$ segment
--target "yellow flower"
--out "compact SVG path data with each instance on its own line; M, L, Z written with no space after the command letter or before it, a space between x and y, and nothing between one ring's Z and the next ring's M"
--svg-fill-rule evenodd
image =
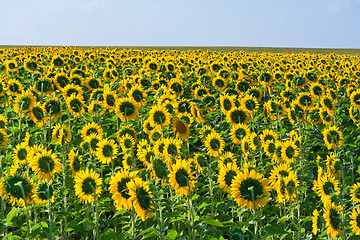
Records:
M191 170L190 165L187 161L179 159L178 159L175 164L174 164L170 167L169 180L170 185L175 189L175 192L181 196L183 196L187 195L193 190L195 186L193 173Z
M151 212L154 207L153 206L153 196L151 190L150 192L149 184L148 182L144 182L141 178L134 178L127 183L127 187L129 190L130 199L137 214L142 220L143 221L145 221L146 217L146 216L151 217L153 216L152 212Z
M40 179L44 179L48 180L53 179L55 174L60 172L61 170L61 164L59 158L51 151L52 150L48 151L44 149L39 152L38 152L30 158L29 163L29 165L35 173L36 174L38 175Z
M138 178L137 176L137 172L135 171L131 172L124 169L119 170L121 171L116 172L114 176L111 179L109 183L109 190L112 195L112 199L114 200L116 209L120 211L123 207L124 208L128 210L131 209L132 205L132 201L130 200L129 189L127 185L127 183L136 178Z
M94 201L95 196L100 196L101 192L102 191L100 187L102 184L102 179L100 178L100 174L96 173L93 169L87 169L84 171L85 170L80 170L75 177L74 181L75 195L79 198L82 203L90 203Z
M205 146L207 149L208 154L213 157L218 157L222 152L224 148L225 143L223 139L220 135L220 134L214 131L207 135L207 136L205 140Z
M268 179L263 178L262 174L257 173L255 170L246 170L239 173L232 182L231 187L231 195L238 204L239 206L243 207L247 207L251 210L255 209L262 207L266 205L269 199L269 193L271 189L268 184Z
M327 230L327 234L331 236L334 240L335 239L339 236L343 236L342 223L341 216L342 206L336 206L335 203L328 202L325 204L324 211L324 216L326 223Z
M335 126L331 126L330 128L324 129L322 133L324 137L325 144L329 150L338 148L342 146L343 136L342 132L338 130L340 129L339 128Z
M360 206L357 206L355 209L354 207L350 215L351 222L350 220L350 225L352 232L356 235L360 235L360 214L359 216L360 210Z
M96 156L102 164L108 164L115 159L118 152L118 147L114 140L104 138L99 141L97 145L97 149L95 153Z
M220 164L220 168L218 178L218 182L220 187L230 194L231 192L231 185L233 180L238 174L240 172L236 164L231 162L229 162L229 163L221 165Z

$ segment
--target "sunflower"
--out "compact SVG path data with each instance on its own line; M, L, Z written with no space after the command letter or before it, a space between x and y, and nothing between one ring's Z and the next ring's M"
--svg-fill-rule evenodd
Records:
M353 106L352 106L348 109L349 111L350 117L354 123L359 123L360 121L360 113L359 109L358 109Z
M7 127L7 118L5 116L0 114L0 129L6 129Z
M93 90L95 90L102 87L102 83L100 79L96 78L89 77L91 78L85 78L85 83L86 87L92 91Z
M190 163L194 163L196 172L199 173L201 173L203 170L203 168L208 167L209 157L207 154L203 153L198 153L198 152L193 155L195 156L190 159L189 160Z
M139 178L137 177L137 173L138 172L134 171L131 172L124 169L119 170L121 171L116 172L114 176L111 179L109 183L109 190L112 195L111 198L114 200L116 209L119 211L123 208L130 210L132 206L132 201L130 200L129 189L127 185L130 181L136 179L134 178Z
M340 129L339 128L335 126L332 126L328 128L323 130L322 133L324 137L324 140L325 144L329 150L338 148L342 146L343 136L342 132L338 130Z
M287 163L294 162L294 161L299 155L299 153L298 146L294 144L294 142L290 140L289 140L282 143L281 153L281 157L282 161L289 162Z
M327 93L327 94L322 97L321 96L320 103L322 107L322 108L331 113L334 113L335 109L336 111L336 107L335 107L337 102Z
M82 168L81 164L82 160L82 155L79 154L79 151L74 152L76 151L73 148L69 153L68 155L70 162L69 164L72 171L72 176L74 176L75 178L76 175Z
M30 117L30 119L34 121L34 122L38 127L42 127L45 123L47 121L46 112L44 106L40 102L36 102L33 107L28 113Z
M252 210L262 207L266 205L269 199L269 193L271 189L268 184L268 179L263 178L262 174L257 173L255 170L246 170L242 172L239 172L237 176L233 180L231 186L231 195L238 204L239 206L243 207L247 207Z
M253 115L259 108L259 104L257 98L251 95L245 95L241 100L241 104L247 111L252 113Z
M84 109L85 103L83 99L83 96L79 94L77 96L74 92L70 97L66 98L66 103L70 112L70 113L74 115L74 118L80 118L85 112L85 107Z
M96 154L98 148L98 144L103 138L96 133L91 133L90 135L86 137L83 141L88 143L89 144L90 152L94 154Z
M311 94L312 93L306 92L301 92L295 101L297 102L297 104L307 111L311 110L314 106L315 103L313 98Z
M167 159L171 159L175 158L180 155L181 151L182 142L180 139L176 138L171 138L171 137L169 138L165 138L164 145L164 157Z
M62 112L62 107L61 109L62 102L61 100L55 97L53 98L47 98L46 102L44 103L44 107L47 114L47 115L51 117L51 119L55 118L60 116Z
M220 76L216 76L218 77L213 78L212 82L212 86L216 89L220 91L224 90L225 89L226 89L228 83L227 82L228 79L226 79Z
M105 109L102 108L102 104L101 101L97 100L93 100L95 101L91 101L89 107L88 106L88 111L91 115L96 116L94 115L102 116L104 114L105 110Z
M249 147L254 151L259 147L261 147L261 144L259 136L254 132L252 132L248 135L248 139Z
M81 132L81 136L84 141L86 137L93 133L99 134L97 135L102 138L104 137L104 136L102 127L98 124L94 122L89 122L85 124L86 125L82 127Z
M68 76L67 78L66 74L62 73L57 73L59 74L56 74L54 78L54 82L57 88L57 89L61 90L66 87L66 85L70 83Z
M153 159L154 158L157 156L163 156L163 154L155 154L158 153L156 148L154 146L154 148L149 145L144 148L146 149L142 149L140 153L138 155L139 160L143 163L143 165L147 166L148 167L150 166Z
M343 236L342 225L343 224L341 218L342 213L340 212L343 210L342 206L336 206L335 203L328 202L325 204L324 211L324 218L326 222L327 232L327 234L331 236L334 240L335 239L339 236Z
M183 94L184 90L184 88L183 84L181 80L177 78L172 78L169 83L169 87L170 91L176 95L180 95Z
M272 140L268 140L264 143L262 143L262 146L264 150L265 155L271 159L275 160L277 159L273 159L276 155L276 142L275 142Z
M314 184L314 188L317 194L321 199L324 204L325 204L332 201L331 200L332 195L338 195L340 192L339 184L339 180L336 180L334 176L327 174L321 174L317 181Z
M67 85L63 88L61 89L62 93L62 95L65 97L63 98L67 98L69 97L73 94L77 95L82 94L82 88L80 86L72 84L69 84Z
M358 90L353 91L350 96L350 101L351 105L355 107L356 108L360 108L360 89L356 89Z
M60 56L53 56L51 62L52 66L55 68L60 68L64 67L65 63L64 59Z
M358 182L354 184L353 184L350 190L350 196L353 203L360 203L360 183Z
M313 82L315 83L311 83L310 87L311 95L319 99L321 98L324 93L324 86L321 84L317 82Z
M225 143L223 139L220 134L215 131L213 131L205 137L205 147L207 148L207 152L208 152L210 156L215 157L221 156L220 155L224 149Z
M171 116L166 108L162 105L155 105L157 106L153 106L150 110L149 113L151 121L150 122L152 126L156 129L162 129L167 126L170 125L171 121Z
M65 124L61 124L59 123L57 124L56 124L52 132L52 138L56 143L61 145L65 145L70 142L71 138L72 137L70 128Z
M48 182L44 180L41 180L35 187L35 194L33 195L33 199L35 203L39 204L48 203L49 199L52 204L54 201L54 190L51 184L51 183Z
M94 200L95 196L100 196L101 192L102 191L100 187L102 184L102 179L100 178L100 174L96 173L93 169L88 169L88 168L84 171L85 170L80 170L75 177L74 180L75 195L79 198L82 203L92 203Z
M226 93L226 94L221 95L219 100L220 100L221 109L224 114L226 115L228 111L230 111L234 106L235 108L235 96L230 96L230 95Z
M115 109L116 114L119 114L121 120L125 122L136 118L138 114L138 110L140 107L140 106L134 99L127 97L121 97L117 99Z
M107 109L111 112L115 110L116 107L117 97L118 99L116 91L110 91L110 89L106 88L105 89L103 95L104 96L104 100L102 101L104 110L105 109Z
M199 99L208 94L208 90L207 87L203 86L204 85L200 85L196 87L193 91L193 95L195 98L199 98Z
M360 210L360 206L355 207L357 208L353 208L351 213L350 216L351 222L350 220L350 225L352 232L356 235L360 235L360 214L359 216Z
M319 214L319 212L316 208L312 213L313 217L312 215L312 233L315 235L317 235L319 229L321 229L321 220L323 220L319 217L321 217Z
M140 84L135 84L130 90L128 94L134 101L141 105L145 105L146 103L147 95L146 93Z
M13 206L16 204L22 207L32 203L32 197L34 193L34 185L31 179L22 175L18 174L11 175L5 174L5 176L4 177L0 179L0 193L3 199L8 199L11 205Z
M14 107L16 108L18 112L20 112L24 113L30 110L34 105L36 101L36 99L30 90L25 90L27 91L22 91L21 94L17 95L16 100L15 98L15 103Z
M16 145L14 149L13 150L13 154L12 156L14 163L18 163L23 165L28 163L29 158L28 160L29 151L29 147L26 142L22 142L22 143Z
M126 134L122 136L119 135L118 137L118 141L120 146L122 150L122 152L125 152L130 151L135 148L135 140L131 135L127 134Z
M61 168L61 164L59 159L51 150L49 151L44 149L39 152L35 153L37 154L33 154L31 159L29 159L29 165L35 173L36 174L38 175L40 179L44 179L49 180L53 178L55 174L60 172Z
M97 145L97 149L95 153L96 156L102 164L108 164L115 159L118 152L118 147L114 140L104 138L99 141Z
M137 133L134 128L130 127L131 126L123 125L125 126L121 126L121 127L117 133L117 137L119 141L119 138L126 135L127 134L128 134L134 138L134 140L137 140Z
M335 176L336 177L340 175L338 174L341 174L341 164L338 158L335 153L330 153L330 155L327 155L327 157L325 161L326 165L327 172Z
M279 136L274 130L270 129L265 129L262 133L261 135L260 133L260 140L262 144L266 144L264 143L269 140L275 142L279 139Z
M44 79L40 79L36 80L32 88L32 89L40 95L46 94L44 95L50 95L53 91L53 84L52 79L45 77Z
M220 187L230 194L231 194L231 187L230 189L233 179L234 181L235 176L237 176L240 172L236 164L231 162L228 162L230 163L219 165L220 166L218 178L218 182Z
M246 135L250 135L250 130L248 126L249 125L243 124L233 124L231 128L230 137L233 142L233 143L237 144L241 144L242 140Z
M220 155L219 159L218 160L218 165L219 167L223 165L227 165L229 163L234 163L235 165L236 161L235 154L231 152L228 151Z
M264 109L266 108L267 111L270 116L271 120L279 120L287 113L287 110L284 104L281 100L275 99L274 100L270 100L265 103L264 105ZM279 117L280 119L278 119Z
M280 203L282 203L286 201L290 201L290 202L297 198L297 197L299 193L298 187L300 184L296 174L292 171L290 171L288 175L284 177L281 178L276 182L274 187L277 193L278 197L276 201Z
M229 123L233 124L231 125L240 124L247 124L250 120L250 112L246 109L242 107L233 107L232 109L227 112L226 117Z
M7 89L7 94L11 96L15 96L19 94L23 91L23 87L20 81L14 79L10 79L7 84L7 86L6 91Z
M130 200L137 214L142 220L143 221L145 221L146 216L151 217L153 216L151 211L154 208L153 203L153 196L151 191L150 190L149 183L144 181L140 178L134 178L127 183L127 187L129 190Z
M190 165L187 161L179 159L177 159L175 163L169 168L170 172L168 176L170 185L174 188L176 193L182 196L188 195L193 190L195 186L193 173L191 170Z
M166 159L161 157L155 157L151 159L153 160L152 161L149 167L149 168L151 172L151 176L154 181L157 182L160 180L162 185L167 182L169 173L169 168L168 170Z
M195 103L191 103L191 113L195 118L198 122L204 123L205 121L204 117L202 116L204 115L201 111L199 107Z
M274 189L279 180L280 180L283 178L287 177L291 174L289 173L294 173L293 169L292 169L288 163L281 163L281 164L274 166L274 167L271 171L269 179L270 186L271 185Z
M173 120L173 131L176 132L177 136L178 136L184 140L185 140L189 137L190 131L190 129L187 124L182 120L177 118Z

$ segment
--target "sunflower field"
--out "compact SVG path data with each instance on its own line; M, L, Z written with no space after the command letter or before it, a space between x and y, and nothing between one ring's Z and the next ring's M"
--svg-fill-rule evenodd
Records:
M360 55L280 54L190 50L186 51L169 50L165 51L150 50L61 47L25 47L21 48L0 49L0 234L3 239L217 239L360 239L360 91Z

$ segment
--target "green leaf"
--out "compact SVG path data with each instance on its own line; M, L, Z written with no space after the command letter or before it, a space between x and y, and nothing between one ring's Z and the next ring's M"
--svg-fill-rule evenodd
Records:
M171 230L169 231L168 232L168 233L166 237L169 239L174 240L177 238L178 234L176 230Z
M204 223L215 226L220 227L225 227L222 222L221 222L217 219L213 219L210 217L205 217L204 222Z
M158 235L156 231L152 226L151 228L149 228L145 230L144 230L139 234L144 235L142 236L146 239L147 238L154 237Z
M19 213L19 209L18 209L15 207L14 206L8 214L7 213L6 219L6 223L9 224L14 217Z
M115 239L117 238L116 231L115 233L114 229L110 228L106 228L100 238L102 240L110 240Z
M287 231L280 227L275 225L270 225L266 226L263 230L266 232L268 236L280 234L280 235L288 233Z
M360 240L360 236L353 235L355 236L352 236L348 239L351 240Z

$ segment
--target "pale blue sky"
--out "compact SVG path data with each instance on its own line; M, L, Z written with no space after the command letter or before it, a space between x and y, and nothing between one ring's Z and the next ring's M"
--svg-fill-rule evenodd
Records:
M262 47L300 47L323 48L360 48L360 0L206 0L0 0L1 11L0 16L0 45L59 45L82 46L239 46Z

